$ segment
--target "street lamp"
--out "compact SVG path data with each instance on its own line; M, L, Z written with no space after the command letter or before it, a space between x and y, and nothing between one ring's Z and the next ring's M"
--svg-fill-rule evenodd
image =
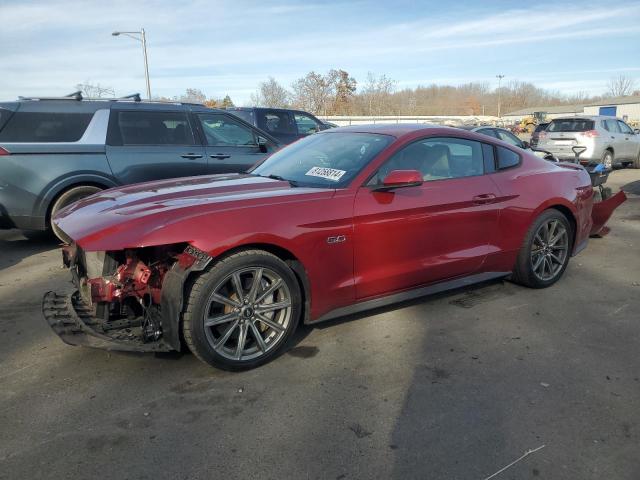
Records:
M497 115L500 119L501 117L501 80L506 76L502 74L496 75L497 79L498 77L498 100Z
M112 33L113 36L117 36L122 35L127 36L141 42L143 50L143 57L144 61L145 75L147 94L147 97L150 101L151 95L148 65L147 52L145 31L143 27L140 31L131 31L127 32L123 31L116 31Z

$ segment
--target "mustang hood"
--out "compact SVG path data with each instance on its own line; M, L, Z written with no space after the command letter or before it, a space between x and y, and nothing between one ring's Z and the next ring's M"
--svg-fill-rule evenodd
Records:
M183 178L145 183L104 191L75 203L58 213L54 221L67 235L86 250L113 250L192 241L193 229L180 230L180 225L187 220L192 224L204 221L211 228L222 228L219 224L212 225L211 215L241 208L259 207L271 204L299 201L301 197L330 197L335 190L325 189L291 187L288 182L244 174L234 174Z

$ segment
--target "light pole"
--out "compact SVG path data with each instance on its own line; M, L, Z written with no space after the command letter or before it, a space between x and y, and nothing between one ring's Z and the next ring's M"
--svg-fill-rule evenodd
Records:
M147 93L147 97L150 101L151 95L150 84L148 66L147 51L146 42L146 37L144 27L139 31L131 31L127 32L123 31L116 31L111 34L114 36L124 35L141 42L143 50L143 54L145 74L146 85Z
M498 78L498 101L497 114L498 118L501 118L501 81L505 76L506 75L500 74L495 76Z

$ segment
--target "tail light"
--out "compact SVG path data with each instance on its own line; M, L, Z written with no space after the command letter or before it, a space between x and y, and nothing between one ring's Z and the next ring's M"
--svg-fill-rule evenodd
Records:
M596 131L598 130L588 130L588 131L581 132L583 136L591 138L598 137L599 135L600 134Z
M10 155L10 152L2 147L0 147L0 156L9 155Z

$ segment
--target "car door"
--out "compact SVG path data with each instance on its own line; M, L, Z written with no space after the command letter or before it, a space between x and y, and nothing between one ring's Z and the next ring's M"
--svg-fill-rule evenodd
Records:
M490 249L489 241L498 223L498 210L494 202L498 195L497 187L484 172L485 148L493 152L493 148L480 142L451 137L423 139L405 146L384 164L370 181L357 192L354 207L354 266L357 298L362 299L478 272ZM378 191L374 189L391 170L420 170L425 181L422 185L387 191Z
M286 110L270 109L256 109L257 126L277 139L285 144L291 143L301 137L298 133L293 117L292 112Z
M169 178L202 175L207 173L207 165L203 147L196 139L187 112L178 110L169 111L136 109L126 110L113 109L111 113L106 148L107 159L114 175L120 183L127 184Z
M195 113L195 118L205 143L205 151L208 163L208 170L209 174L237 173L244 172L274 150L276 146L268 140L260 141L261 137L254 129L230 114L215 112L217 113Z
M624 122L619 120L617 121L621 134L621 143L624 143L624 158L628 160L635 160L638 156L638 151L640 147L639 136L634 133L634 131Z
M626 157L626 147L624 135L621 132L617 121L614 117L613 119L607 119L602 122L606 132L606 136L608 136L608 144L613 148L614 154L614 159L618 160Z

